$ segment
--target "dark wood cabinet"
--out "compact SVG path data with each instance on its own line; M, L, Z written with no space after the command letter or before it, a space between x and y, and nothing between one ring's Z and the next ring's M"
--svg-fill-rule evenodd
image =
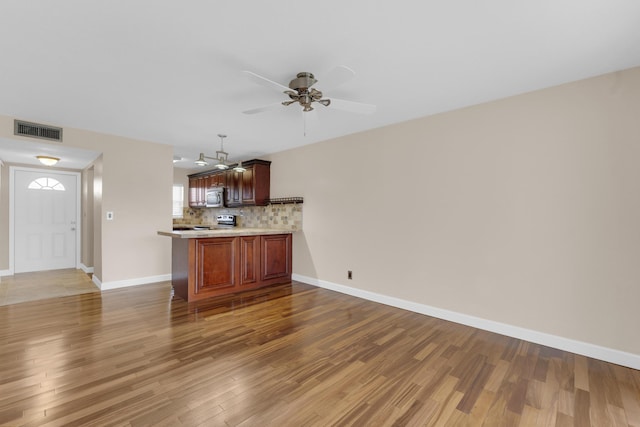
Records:
M270 162L257 159L242 163L246 170L240 173L236 172L240 176L233 182L240 185L238 193L240 196L240 205L247 206L263 206L269 204L270 194Z
M206 207L206 197L207 181L206 177L202 176L195 177L189 177L189 207Z
M292 237L291 234L285 234L281 235L268 235L260 237L261 245L261 254L262 258L261 263L261 274L260 279L265 282L287 277L291 278L292 270L291 264L292 256L291 251L292 247L291 242Z
M189 203L191 207L201 207L206 206L206 189L210 187L221 186L226 188L225 205L229 207L252 206L263 206L269 204L270 194L270 161L255 159L243 162L245 172L237 172L232 169L225 171L207 171L189 175L190 194ZM200 184L200 188L195 187Z
M227 187L227 175L226 171L210 171L208 172L189 175L189 207L206 207L206 194L208 189L212 187Z
M292 243L291 233L269 235L251 235L228 237L193 238L189 239L174 238L172 244L172 284L176 295L188 301L195 301L210 297L291 281Z
M242 202L241 192L242 188L242 173L236 172L232 170L227 173L227 182L226 201L226 205L230 207L237 206L241 206Z
M215 173L209 176L209 186L212 187L226 187L227 185L227 173L223 171L224 172Z
M242 287L252 287L259 282L260 262L260 236L255 235L253 236L244 236L238 237L239 251L240 258L239 263L239 285Z
M223 237L214 239L198 239L196 243L195 252L195 281L194 292L195 296L217 294L232 290L236 287L237 280L235 268L237 255L237 245L236 238ZM219 260L225 260L228 262L219 262Z

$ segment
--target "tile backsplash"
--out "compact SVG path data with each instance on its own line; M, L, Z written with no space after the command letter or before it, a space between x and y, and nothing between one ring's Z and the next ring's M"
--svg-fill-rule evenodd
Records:
M216 216L220 214L231 214L236 215L237 225L241 227L264 228L276 228L297 231L302 229L302 204L275 204L266 206L253 206L237 208L191 208L187 207L183 209L183 218L174 218L174 224L191 224L216 225Z

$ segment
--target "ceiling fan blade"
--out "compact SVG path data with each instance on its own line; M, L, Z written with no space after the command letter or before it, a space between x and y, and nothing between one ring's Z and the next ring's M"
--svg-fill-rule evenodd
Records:
M265 111L277 109L281 107L282 107L282 103L278 101L278 103L271 104L260 107L255 108L243 111L244 114L253 114L260 113Z
M250 79L256 83L260 85L268 87L276 90L281 93L291 91L291 88L280 84L250 71L243 70L243 73Z
M334 98L330 98L330 103L329 108L333 108L341 110L363 114L373 114L377 109L376 105L370 104L361 103L339 99Z
M324 90L332 89L341 85L347 82L355 77L355 72L351 69L345 66L337 66L331 70L319 79L318 80L321 86Z

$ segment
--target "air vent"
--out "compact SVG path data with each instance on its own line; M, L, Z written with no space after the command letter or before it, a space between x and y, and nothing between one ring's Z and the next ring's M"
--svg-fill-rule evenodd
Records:
M18 135L62 142L62 128L55 127L34 123L16 120L14 122L14 135Z

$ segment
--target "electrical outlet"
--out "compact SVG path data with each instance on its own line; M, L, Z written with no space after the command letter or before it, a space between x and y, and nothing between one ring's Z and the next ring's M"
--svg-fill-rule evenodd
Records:
M353 277L352 272L351 270L348 270L347 274L347 278L350 280L352 280Z
M109 220L109 221L114 219L114 215L112 211L108 211L107 213L106 211L106 219Z

